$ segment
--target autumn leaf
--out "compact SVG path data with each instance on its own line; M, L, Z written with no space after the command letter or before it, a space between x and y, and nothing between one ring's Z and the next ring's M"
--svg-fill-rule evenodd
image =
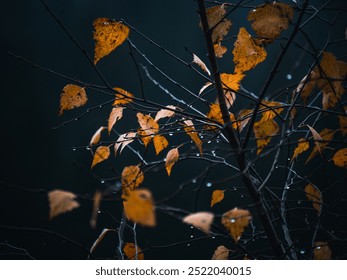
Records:
M245 128L249 121L253 113L253 110L249 109L244 109L240 111L237 118L237 123L236 123L238 131L241 132Z
M147 226L152 227L156 225L156 220L153 203L152 199L152 195L150 191L145 189L135 190L129 191L127 195L123 197L124 199L123 204L125 213L128 219L133 222L139 224L143 226Z
M143 115L141 112L137 113L138 122L145 134L149 135L153 135L157 133L159 129L159 126L155 120L149 115Z
M338 116L339 118L339 123L342 135L345 136L347 133L347 116ZM347 115L347 106L344 106L343 109L346 115Z
M102 194L101 192L97 190L94 195L93 198L93 204L92 215L90 221L90 226L93 228L97 227L96 226L98 212L102 198Z
M140 140L141 140L145 147L147 147L152 140L152 136L151 135L147 135L146 131L145 131L140 128L137 130L137 134Z
M136 260L134 259L140 260L144 260L144 254L140 251L142 251L140 247L136 246L135 248L135 244L131 243L125 243L124 248L123 246L123 251L126 256L129 260Z
M177 106L169 105L165 107L169 109L162 109L158 111L155 117L154 121L156 122L160 119L168 117L172 117L175 113L176 107Z
M334 164L339 167L342 167L347 168L347 148L344 148L339 150L334 154L333 158Z
M100 140L102 131L106 128L102 126L94 133L94 134L91 139L89 144L90 146L98 144Z
M227 260L229 256L229 251L231 251L224 246L222 245L220 246L218 246L213 255L212 260Z
M71 84L67 84L63 89L63 92L61 93L60 100L60 110L59 115L62 115L65 110L70 110L74 108L80 107L86 104L86 103L88 99L86 94L85 89L79 86Z
M167 144L169 144L167 140L164 136L160 135L155 135L153 139L155 150L157 155L169 145Z
M209 234L211 225L214 218L214 214L209 212L197 212L184 217L183 220L183 222L191 225L203 231L208 234Z
M215 44L214 43L214 48L215 56L218 58L222 58L225 53L227 52L227 48L219 43Z
M237 39L234 45L233 53L234 57L233 59L235 66L235 73L242 73L252 69L265 60L267 56L265 49L261 46L257 45L245 28L241 27L239 31Z
M69 212L76 208L77 208L81 205L76 201L75 200L77 197L74 193L57 189L52 191L48 192L49 206L50 210L49 217L50 220L59 215L64 213Z
M230 234L236 243L239 240L246 227L247 227L252 217L251 216L250 211L241 209L235 208L223 214L222 219L222 223L227 230L229 230Z
M116 123L116 122L122 118L123 114L123 107L116 107L114 108L113 108L109 116L108 121L108 133L110 134L111 131L113 127Z
M122 134L121 134L117 140L114 147L115 154L117 154L118 149L120 154L124 148L128 145L133 142L136 136L136 133L134 132L130 132Z
M298 141L298 145L295 149L291 160L293 160L298 157L298 155L309 149L309 142L304 138L300 138Z
M211 201L211 207L212 207L216 204L220 202L224 199L224 194L225 190L214 190L212 194Z
M93 160L92 162L91 169L97 164L107 159L110 155L110 150L109 146L99 146L96 150L94 154Z
M205 63L200 59L197 55L193 54L193 63L195 63L204 71L210 76L211 74Z
M241 73L237 73L233 74L222 73L221 75L220 73L221 81L223 84L223 88L226 90L238 91L239 89L241 80L243 79L245 75Z
M168 152L166 156L165 163L166 170L168 174L168 176L170 176L173 165L178 161L179 157L179 153L178 148L173 148Z
M315 79L318 78L313 76L316 75L315 72L312 71L310 75L311 76L305 75L304 77L300 82L297 87L295 91L301 94L300 95L300 96L303 100L305 104L306 104L309 97L311 93L315 86Z
M332 253L330 247L329 247L327 242L317 241L319 242L315 242L313 253L313 259L316 260L330 260L332 255Z
M304 190L306 194L307 199L313 202L313 207L314 207L318 214L319 215L321 211L323 201L322 199L322 195L318 188L317 188L310 184L306 185Z
M134 95L131 93L121 88L117 87L114 87L116 88L112 88L117 92L115 95L115 100L113 104L113 106L118 106L127 104L132 102L134 98Z
M207 117L218 122L222 124L224 124L223 118L221 113L219 104L212 103L210 106L210 110L207 115ZM237 123L235 122L235 118L233 114L231 112L229 115L231 123L232 121L233 123L233 128L236 129L237 127ZM210 124L210 127L215 128L215 126L211 126Z
M280 33L288 28L289 22L293 19L294 11L292 7L286 4L275 1L274 2L265 4L258 7L249 12L247 20L252 22L251 24L253 29L260 38L266 43L272 43L275 39L279 37Z
M260 111L262 112L262 116L261 121L266 121L274 118L278 115L283 111L283 104L279 102L275 101L271 101L263 100L261 102Z
M319 134L311 127L311 132L313 135L314 140L316 145L314 147L311 153L305 163L307 164L318 152L320 153L323 151L324 147L328 145L329 143L333 138L335 131L332 130L327 128L323 129ZM318 142L321 141L323 142Z
M133 166L128 166L123 169L121 176L121 181L123 190L125 189L129 190L133 190L137 187L142 183L144 179L144 175L138 165L131 165Z
M113 51L126 40L129 34L130 29L125 25L119 22L106 18L98 18L93 21L94 32L93 35L95 43L94 58L94 64L96 64L100 59L109 54Z
M203 154L202 146L202 142L198 135L198 134L195 129L193 122L190 120L185 120L184 123L184 129L185 131L191 138L195 143L197 146L201 154Z
M255 135L257 145L258 149L257 150L257 154L259 154L263 149L270 142L272 137L276 135L279 130L279 128L277 124L274 120L270 119L266 121L261 121L254 123L254 127L253 127Z

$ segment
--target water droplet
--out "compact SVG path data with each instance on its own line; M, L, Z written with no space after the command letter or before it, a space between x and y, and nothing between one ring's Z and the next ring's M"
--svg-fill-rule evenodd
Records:
M86 150L90 150L90 147L88 146L87 145Z
M99 209L97 213L100 214L101 212Z
M288 186L286 186L285 189L288 190L291 188Z
M235 187L233 187L233 190L236 191L238 189Z
M99 108L102 108L102 105L100 105Z
M180 128L177 128L176 131L180 131Z
M243 195L239 196L242 198L245 196Z
M192 236L191 234L190 238L194 238L193 234Z
M278 165L277 166L276 164L275 169L278 169Z
M211 151L211 152L213 156L216 156L216 154L214 150Z
M192 183L195 183L193 184L197 183L197 181L194 177L194 179L192 179Z
M215 239L215 236L212 236L212 239Z
M212 183L211 182L207 182L206 185L206 187L211 187L212 185Z
M188 242L187 247L190 247L190 244Z
M303 249L301 249L300 252L301 254L305 254L305 250Z
M72 148L72 151L76 151L76 148Z
M292 159L288 158L286 159L289 161Z
M230 219L231 224L232 223L235 223L236 221L236 220L232 218L233 219Z
M321 249L321 246L317 246L316 249L319 250Z
M116 188L120 188L122 185L121 181L117 181L116 184Z
M169 133L169 136L173 136L173 133Z
M194 229L194 227L192 226L189 227L192 229Z
M301 203L301 201L299 201L296 203L300 205Z
M105 182L105 180L101 180L101 182L99 183L104 184Z
M206 143L210 144L212 141L210 140Z
M217 138L216 143L219 143L219 140Z
M198 153L195 155L198 157L201 155Z
M292 75L291 74L287 74L286 78L289 80L291 80L292 79Z

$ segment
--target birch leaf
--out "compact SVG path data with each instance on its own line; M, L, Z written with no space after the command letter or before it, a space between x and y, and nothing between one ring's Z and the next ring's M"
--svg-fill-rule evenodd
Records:
M193 63L195 63L204 71L210 76L211 74L205 63L200 59L197 55L193 54Z
M313 207L314 207L318 214L318 216L321 212L322 205L323 201L322 199L322 195L318 188L310 184L309 183L308 185L306 185L304 190L306 194L307 199L313 202Z
M295 149L291 160L293 160L298 157L298 155L309 149L309 142L304 138L300 138L298 141L298 145Z
M155 135L153 139L155 150L157 155L169 145L167 144L169 144L167 140L164 136L160 135Z
M270 119L266 121L261 121L254 123L254 130L257 146L258 147L257 152L257 156L262 151L264 147L268 145L272 138L272 137L276 135L279 130L278 124L277 124L274 120Z
M94 133L94 134L91 139L89 144L90 146L98 144L100 140L102 131L106 128L102 126Z
M171 175L171 171L174 164L178 161L179 157L179 153L178 148L173 148L168 152L166 156L165 163L166 170L169 176Z
M117 92L115 95L115 102L114 100L113 106L118 106L127 104L133 102L134 96L133 94L121 88L117 87L116 87L113 89Z
M62 115L65 110L70 110L74 108L80 107L86 104L87 100L88 100L85 89L79 86L71 84L67 84L63 89L63 92L61 93L60 100L60 110L59 115Z
M347 168L347 148L344 148L339 150L334 154L333 159L333 161L336 166L344 168Z
M131 165L133 166L128 166L124 168L122 172L121 177L122 188L124 189L128 189L133 190L141 184L143 184L142 183L144 179L144 175L140 168L136 165Z
M140 251L142 251L140 247L136 246L134 243L125 243L124 248L123 246L123 251L126 256L128 259L129 260L136 260L134 259L140 260L144 260L144 254ZM137 251L137 258L136 256L136 250ZM137 250L136 249L136 247L137 247Z
M216 204L220 202L224 199L224 194L225 190L214 190L212 194L211 201L211 207L212 207Z
M229 251L231 251L224 246L222 245L220 246L218 246L213 255L212 260L228 260L229 255Z
M198 134L195 129L193 122L190 120L185 120L184 123L185 124L184 127L185 132L188 134L195 143L197 146L201 154L203 154L202 146L202 142L198 135Z
M330 260L332 256L332 253L330 247L329 247L327 242L317 241L315 244L313 252L313 259L316 260Z
M313 138L315 142L315 145L311 153L305 163L307 164L319 151L320 154L323 150L329 143L333 138L335 131L332 130L327 128L323 129L317 136L316 132L317 133L312 127L313 130L310 129L312 134L313 134ZM317 142L319 141L324 141L322 142Z
M109 146L99 146L96 150L94 154L93 160L92 162L91 169L97 164L101 162L107 160L110 155L110 150Z
M262 112L262 116L261 121L267 121L267 120L275 118L278 115L283 111L283 104L279 102L275 101L272 101L262 100L262 106L261 104L260 109Z
M211 223L213 222L214 214L209 212L197 212L184 217L183 222L191 225L197 228L198 228L208 234L210 231Z
M227 48L219 43L215 44L214 43L214 48L215 56L218 58L222 58L225 53L227 52Z
M137 113L138 122L145 134L149 135L153 135L157 133L159 129L159 126L151 116L147 115L143 115L141 112Z
M173 109L171 110L166 109L162 109L158 111L155 117L154 121L156 122L160 119L168 117L170 117L174 116L175 112L176 111L171 111L174 110L176 110L176 106L171 105L167 105L169 106L166 106L166 108Z
M113 127L116 123L117 121L121 119L123 115L123 111L124 107L117 107L113 108L109 116L108 121L108 133L110 134L111 131Z
M48 192L49 206L50 210L49 217L50 220L57 216L67 212L69 212L76 208L77 208L81 205L76 201L75 200L77 197L74 193L57 189L52 191Z
M224 86L222 87L226 90L231 90L237 92L239 89L241 80L243 79L245 75L241 73L239 73L231 74L223 73L220 75L221 79L221 80Z
M223 214L222 219L222 224L223 224L225 228L229 230L230 234L236 243L239 240L245 229L248 225L252 217L251 216L250 211L241 209L235 208Z
M102 194L101 192L97 190L94 195L93 198L93 206L92 215L90 221L90 226L95 229L97 220L98 212L102 198Z
M131 132L127 133L120 135L115 144L114 148L115 154L117 154L118 149L120 154L124 148L128 145L133 142L136 136L136 133L134 132Z

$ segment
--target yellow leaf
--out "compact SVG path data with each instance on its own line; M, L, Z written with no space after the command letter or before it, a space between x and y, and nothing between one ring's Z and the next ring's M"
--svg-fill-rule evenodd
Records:
M336 152L333 157L334 164L339 167L342 167L347 168L347 148L343 148Z
M241 133L244 128L245 128L249 121L253 113L253 110L249 109L244 109L239 112L237 119L237 128Z
M49 217L50 220L55 217L59 215L73 210L74 209L79 207L81 205L74 199L77 197L74 193L57 189L52 191L48 192L49 206L50 210Z
M198 134L195 129L193 122L190 120L185 120L184 123L185 124L184 127L185 132L188 134L195 143L197 146L201 154L203 154L202 146L202 142L198 135Z
M204 71L209 75L211 75L211 74L205 63L200 59L197 55L193 54L193 63L195 63Z
M243 79L245 75L241 73L238 73L232 74L222 73L221 76L220 74L221 80L224 86L222 87L226 90L238 91L239 89L241 80Z
M227 52L227 48L219 43L218 44L214 44L214 48L215 56L218 58L222 58L225 53Z
M175 111L171 111L174 110L176 110L176 106L170 105L166 106L166 108L169 108L167 109L162 109L158 111L155 117L154 121L156 122L160 119L167 117L172 117L175 113ZM167 110L169 109L173 109L171 110Z
M118 153L116 152L120 149L119 153L123 152L122 151L126 146L134 141L136 134L135 132L131 132L127 133L120 135L115 144L114 149L116 155Z
M164 136L160 135L155 135L153 139L154 143L155 151L156 151L156 155L158 155L161 151L167 147L169 143L168 142L166 138Z
M143 142L144 146L147 147L148 145L152 140L152 136L148 136L146 132L147 131L145 131L140 128L137 130L137 134L142 142Z
M123 251L126 256L129 260L136 260L134 259L140 260L144 260L144 254L140 252L142 251L140 247L136 246L135 248L135 244L131 243L125 243L124 248L123 246Z
M257 45L252 38L245 28L241 27L237 39L234 45L233 53L234 57L233 60L235 64L235 73L242 73L249 70L253 69L257 65L265 60L267 56L265 49L261 46Z
M345 136L347 133L347 116L339 116L339 123L342 135ZM344 106L343 108L346 115L347 115L347 106Z
M109 54L114 50L126 40L129 34L130 28L121 23L107 18L98 18L93 21L94 32L93 35L95 43L94 58L94 64L96 64L100 59Z
M258 36L262 38L265 43L270 43L274 41L279 36L282 31L287 29L289 22L293 19L294 11L292 7L286 4L275 1L274 2L265 4L258 7L249 12L247 20L252 22L252 27Z
M110 155L110 150L109 146L99 146L96 150L94 154L93 160L92 162L91 169L97 164L107 159Z
M325 146L327 146L332 139L334 135L335 131L333 131L330 129L324 128L319 134L312 128L310 129L313 135L313 139L314 139L316 145L314 147L311 153L305 163L307 164L318 152L321 153ZM318 142L321 141L323 142Z
M309 149L309 142L304 138L300 138L298 141L298 145L295 149L291 160L293 160L298 157L298 155Z
M86 104L86 103L88 99L86 94L85 89L79 86L71 84L69 84L64 87L60 97L60 110L59 114L61 115L66 110L70 110L74 108L80 107Z
M306 194L307 199L313 202L313 206L319 215L320 214L323 202L321 193L318 188L310 184L306 185L304 190Z
M179 157L179 153L178 148L173 148L167 153L165 161L166 170L168 174L168 176L170 176L173 165L178 161Z
M307 76L309 75L304 76L304 77L300 82L296 89L296 92L300 92L300 96L303 100L306 105L308 98L310 95L312 91L315 86L315 79L318 77L315 77L315 72L312 71L309 77ZM310 79L310 80L307 79L311 78Z
M220 246L218 246L213 255L212 260L227 260L229 256L229 251L231 251L224 246L222 245Z
M115 95L115 100L113 104L113 106L115 106L124 105L132 102L134 98L134 95L131 93L121 88L117 87L116 87L113 89L117 92Z
M144 179L144 175L140 168L136 165L131 165L133 166L128 166L123 169L121 176L121 180L123 191L124 189L129 190L133 190L137 187L142 183Z
M99 128L94 134L91 139L89 144L90 146L95 145L98 143L99 143L101 136L102 131L106 128L102 126L102 127Z
M313 259L316 260L329 260L331 259L332 253L330 247L329 247L327 242L317 241L319 242L315 242L315 244L313 252Z
M223 214L222 219L222 223L226 229L228 229L231 235L235 242L237 242L240 238L245 229L248 225L252 217L251 216L250 211L241 209L235 208Z
M185 217L184 216L183 222L191 225L203 231L208 234L209 234L211 225L214 218L214 214L209 212L196 212L198 213L191 214Z
M156 225L156 221L154 209L151 192L149 190L143 189L140 190L136 189L135 190L129 191L127 195L123 197L124 199L123 204L125 213L128 219L135 223L137 223L143 226L147 226L152 227Z
M262 99L260 109L262 112L262 117L261 121L267 121L267 120L275 118L278 115L283 111L283 104L279 102L275 101L271 101L263 100Z
M159 126L151 116L147 115L143 115L141 112L137 113L138 122L145 134L149 135L153 135L157 133L159 129Z
M257 145L258 149L257 150L257 154L258 154L262 151L264 147L268 145L268 144L271 140L272 136L275 136L279 130L279 128L277 124L274 120L270 119L266 121L261 121L254 123L254 127L253 127L255 135Z
M111 131L116 122L122 118L123 114L123 107L116 107L114 108L113 108L109 116L108 121L108 133L110 134Z
M92 215L90 221L90 226L95 229L97 220L98 212L102 198L102 194L101 192L97 190L94 195L93 198L93 206Z
M211 203L211 207L212 207L216 204L220 202L224 199L224 194L225 190L214 190L212 194Z

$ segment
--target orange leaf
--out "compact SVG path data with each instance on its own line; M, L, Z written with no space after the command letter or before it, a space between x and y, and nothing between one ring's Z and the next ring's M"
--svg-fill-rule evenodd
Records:
M195 63L204 71L209 75L211 75L211 74L205 63L200 59L197 55L193 54L193 63Z
M143 189L140 190L136 189L135 190L129 191L127 195L123 197L124 199L123 204L125 213L128 219L135 223L137 223L143 226L148 226L152 227L156 225L156 221L154 209L151 192L149 190Z
M120 149L119 153L123 152L122 151L126 146L134 141L136 134L135 132L131 132L127 133L120 135L115 144L114 149L116 155L118 153L116 152Z
M124 105L132 102L134 98L134 95L131 93L121 88L117 87L116 87L113 89L117 92L115 95L115 100L113 104L113 106L115 106Z
M339 167L342 167L347 168L347 148L343 148L336 152L333 157L334 164Z
M298 145L295 149L291 160L293 160L298 157L298 155L309 149L309 142L304 138L300 138L298 141Z
M185 217L184 216L183 222L191 225L203 231L208 234L210 231L211 224L214 218L214 214L209 212L196 212L198 213L191 214Z
M60 110L59 115L64 114L62 113L66 110L70 110L74 108L80 107L86 104L86 103L88 99L86 94L85 89L79 86L71 84L69 84L64 87L60 97Z
M178 148L173 148L167 153L165 161L166 170L168 174L168 176L170 176L173 165L178 161L179 157L179 153Z
M166 138L164 136L160 135L155 135L153 139L154 143L155 151L156 151L156 155L158 155L161 151L167 147L169 143L168 142Z
M306 194L307 199L313 202L313 206L319 215L320 214L323 202L321 193L318 188L310 184L306 185L304 190Z
M329 247L327 242L317 241L319 242L315 242L315 244L313 252L313 259L316 260L329 260L331 259L332 253L330 247Z
M212 207L216 204L220 202L224 199L224 194L225 190L214 190L212 194L211 203L211 207Z
M98 18L93 21L94 32L93 35L95 43L94 58L94 64L96 64L100 59L109 54L114 50L126 40L129 34L130 29L126 26L119 22L114 22L116 21L106 18Z
M218 44L214 44L214 48L215 56L218 58L222 58L225 53L227 52L227 48L219 43Z
M184 127L185 132L188 134L195 143L197 146L201 154L203 154L202 146L202 142L198 135L198 134L195 129L193 122L190 120L185 120L184 123L185 124Z
M231 251L224 246L222 245L218 247L217 248L214 253L212 259L213 260L227 260L229 256L229 251Z
M106 128L102 126L102 127L99 128L94 134L91 139L89 144L90 146L95 145L98 143L99 143L101 136L102 131Z
M148 136L146 132L147 131L145 131L140 128L137 130L137 134L142 142L143 142L144 146L147 147L148 145L152 140L152 136Z
M136 246L132 243L125 243L124 248L123 246L123 251L126 256L129 260L144 260L144 255L145 254L141 253L141 248L137 246L135 247Z
M109 116L108 121L108 133L110 134L111 131L116 122L122 118L123 114L123 107L116 107L114 108L113 108Z
M96 226L98 212L102 198L102 194L101 192L97 190L94 195L93 198L93 206L92 215L90 221L90 226L93 228L97 227Z
M175 111L171 111L173 110L176 110L176 106L169 105L165 107L171 109L173 109L171 110L165 109L162 109L158 111L155 117L154 121L156 122L160 119L167 117L172 117L175 113Z
M93 161L91 167L91 169L97 164L107 159L110 155L110 150L109 146L99 146L96 150L94 154Z
M74 199L77 197L74 193L57 189L52 191L48 192L49 206L50 210L49 217L50 220L55 217L61 214L72 211L74 209L79 207L81 205Z
M243 79L245 75L241 73L237 73L233 74L222 73L221 75L220 73L221 80L224 86L222 87L226 90L238 91L239 89L241 80Z
M270 119L266 121L261 121L254 123L254 127L253 127L257 144L258 149L257 150L257 154L258 154L262 151L264 147L268 145L268 144L271 140L272 136L275 136L279 130L279 128L277 124L274 120Z
M344 137L347 133L347 116L339 116L339 123L342 134ZM346 115L347 115L347 106L344 106L343 108Z
M273 42L277 38L279 37L280 33L288 28L289 21L293 19L294 11L292 7L286 4L274 1L274 2L262 5L253 10L249 12L247 20L252 22L252 28L260 38L261 37L264 42L269 43Z
M128 189L133 190L137 187L142 183L144 179L144 175L139 166L131 165L133 166L128 166L123 169L121 177L122 187L124 189Z
M240 111L237 120L237 127L239 130L239 132L243 132L241 131L245 128L249 121L252 115L253 111L254 110L249 109L245 109Z
M159 129L159 126L151 116L147 115L143 115L141 112L137 113L138 122L145 134L149 135L153 135L157 133Z
M231 235L235 242L237 242L240 238L245 229L248 225L252 217L251 216L250 211L241 209L235 208L223 214L222 219L222 223L226 229L228 229Z
M312 80L308 80L309 78L307 74L300 82L296 89L296 92L300 92L300 96L303 100L306 105L307 101L307 100L310 95L312 91L315 86L315 82L316 77L313 76L316 75L315 72L312 71L310 75L310 79Z
M271 101L263 100L262 99L260 109L262 112L262 117L261 121L267 121L267 120L275 118L278 115L283 111L283 104L279 102L275 101Z
M329 129L326 128L322 130L319 134L312 128L310 128L312 134L316 145L314 147L311 153L305 163L308 163L318 152L321 153L325 146L327 146L332 139L334 135L335 131L333 131ZM324 142L319 142L319 141L323 141Z

